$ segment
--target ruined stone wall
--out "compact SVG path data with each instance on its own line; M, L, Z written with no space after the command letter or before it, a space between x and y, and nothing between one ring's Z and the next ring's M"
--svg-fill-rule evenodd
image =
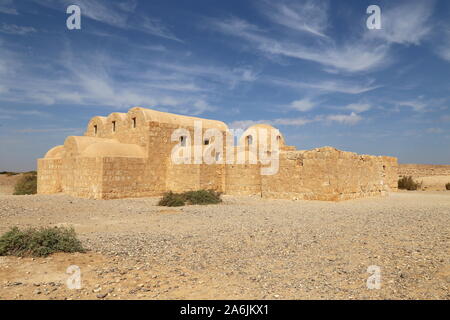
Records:
M386 172L388 162L394 164L396 158L370 156L341 151L328 147L305 151L281 152L280 157L280 169L278 174L262 176L262 197L273 198L319 200L342 200L370 196L383 195L388 191L395 191L396 187L393 183L395 179L395 169L390 169Z
M437 176L450 176L450 165L438 165L416 164L399 164L398 172L399 176L411 176L416 177Z

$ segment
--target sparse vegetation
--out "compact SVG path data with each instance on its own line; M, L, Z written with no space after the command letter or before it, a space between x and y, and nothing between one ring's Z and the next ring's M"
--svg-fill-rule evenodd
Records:
M24 230L15 227L3 234L0 238L0 256L10 255L17 256L30 256L37 257L46 256L58 252L85 252L80 241L77 238L73 228L56 227L52 227L37 229L32 228Z
M167 206L171 207L178 206L182 206L186 204L197 204L201 205L212 204L216 204L222 202L221 197L221 193L217 192L213 190L200 190L196 191L190 191L182 193L176 193L170 192L166 193L163 197L159 202L158 205L163 206Z
M448 183L445 185L446 189L446 190L450 190L450 183Z
M17 175L20 173L6 171L2 171L1 170L0 175L5 175L10 176Z
M411 190L417 190L421 188L422 183L417 182L410 176L406 177L403 177L398 180L398 188L401 189L413 191Z
M175 207L180 206L184 206L185 204L185 200L182 194L172 193L174 192L169 192L164 194L163 198L159 201L158 205L161 206Z
M15 186L14 193L14 195L23 195L36 194L37 192L37 176L36 172L28 172L30 173L26 173L23 177L21 177Z

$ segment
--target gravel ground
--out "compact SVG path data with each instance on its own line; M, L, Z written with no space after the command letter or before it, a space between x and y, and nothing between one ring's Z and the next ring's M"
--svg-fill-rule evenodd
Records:
M0 233L12 226L25 227L29 226L72 225L92 254L99 256L97 265L92 261L92 273L97 275L88 282L91 287L85 297L103 298L154 298L305 299L448 299L450 276L449 252L450 228L450 192L399 192L384 198L363 199L340 202L264 200L258 198L224 196L224 203L219 205L166 208L156 206L157 198L113 200L106 201L78 199L63 195L40 196L0 196ZM381 289L369 290L365 284L369 275L367 268L373 265L381 268ZM22 290L10 285L16 280L9 276L0 292L0 296L30 297L25 293L33 289ZM126 294L117 294L118 283L123 275L131 275L125 281ZM10 268L25 261L13 257L3 263ZM54 298L83 297L64 291ZM26 260L30 268L39 261ZM153 283L147 292L147 281Z

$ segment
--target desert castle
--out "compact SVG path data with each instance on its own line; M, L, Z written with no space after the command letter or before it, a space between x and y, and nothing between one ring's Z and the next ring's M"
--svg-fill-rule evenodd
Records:
M84 136L69 136L63 145L55 147L48 151L44 158L38 160L38 193L49 194L61 192L78 197L98 199L156 196L168 191L178 192L190 190L213 189L227 194L244 195L258 195L269 198L325 200L341 200L378 195L397 190L397 159L392 157L360 155L327 147L310 150L298 150L294 147L285 145L284 137L271 125L259 124L246 129L236 147L225 122L178 115L136 107L125 113L113 113L106 117L97 116L91 119Z

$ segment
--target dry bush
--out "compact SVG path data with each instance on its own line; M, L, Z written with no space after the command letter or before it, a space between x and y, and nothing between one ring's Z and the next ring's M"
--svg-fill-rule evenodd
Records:
M398 180L398 187L399 189L410 190L417 190L421 188L422 183L417 182L410 176L406 177L403 177Z
M0 256L10 255L17 256L34 256L36 257L47 256L53 253L60 252L85 252L80 241L77 238L73 228L56 227L50 228L52 227L37 229L31 228L24 230L15 227L3 234L0 238Z
M201 205L212 204L216 204L222 202L221 197L221 193L217 192L213 190L200 190L196 191L190 191L182 193L176 193L170 192L166 193L163 197L159 202L158 205L163 206L167 206L171 207L178 206L182 206L186 204L197 204Z
M37 192L37 174L34 172L30 172L21 177L15 186L14 195L23 195L36 194Z

